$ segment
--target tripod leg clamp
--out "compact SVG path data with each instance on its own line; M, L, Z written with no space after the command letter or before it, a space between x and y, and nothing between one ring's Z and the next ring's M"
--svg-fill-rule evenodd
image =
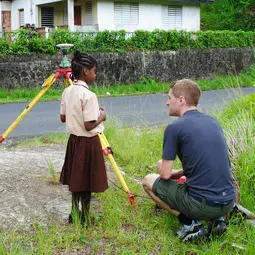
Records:
M107 146L109 147L107 147L104 149L103 150L104 155L107 155L112 154L113 156L113 149L112 151L111 147Z
M2 137L4 136L0 136L0 143L1 143L6 139Z

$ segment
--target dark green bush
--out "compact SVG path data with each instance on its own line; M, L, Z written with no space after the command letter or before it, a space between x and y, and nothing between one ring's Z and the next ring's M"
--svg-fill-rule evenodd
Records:
M0 55L15 54L28 54L34 52L49 54L54 54L58 50L56 45L62 43L70 43L74 44L74 49L78 49L84 51L96 51L100 52L104 51L111 52L125 51L142 50L175 50L181 48L229 48L233 47L237 48L242 47L253 47L255 43L255 32L233 31L204 31L192 32L172 30L173 31L166 31L157 29L151 32L142 30L138 30L133 33L127 33L123 30L119 31L114 31L90 32L84 33L78 32L74 33L64 29L54 30L48 39L43 38L38 32L21 29L16 32L11 33L5 38L0 39Z

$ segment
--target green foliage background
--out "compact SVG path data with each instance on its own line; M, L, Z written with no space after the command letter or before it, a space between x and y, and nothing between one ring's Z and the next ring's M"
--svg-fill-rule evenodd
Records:
M201 26L203 30L230 30L235 31L239 30L248 31L255 31L255 0L215 0L213 5L205 4L201 4Z

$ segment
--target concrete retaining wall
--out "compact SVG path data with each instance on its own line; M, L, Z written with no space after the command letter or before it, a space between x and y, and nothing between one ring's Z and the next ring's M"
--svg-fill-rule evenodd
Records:
M209 78L216 74L235 74L240 72L243 68L248 67L253 64L255 59L253 49L249 48L242 48L240 49L231 48L227 49L184 49L176 51L131 52L119 53L95 53L91 54L98 60L99 65L97 71L97 78L96 80L98 85L108 84L128 84L139 81L141 77L145 77L154 79L158 81L166 82L184 78L198 79L199 78ZM55 73L62 58L61 54L51 56L34 54L32 55L12 55L4 58L0 58L0 87L5 89L22 88L30 88L39 87L50 74ZM62 81L59 80L54 86L54 88L62 86Z

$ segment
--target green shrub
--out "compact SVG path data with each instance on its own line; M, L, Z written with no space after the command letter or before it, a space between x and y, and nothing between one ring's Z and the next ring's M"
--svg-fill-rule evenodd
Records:
M74 44L74 49L78 49L84 51L100 52L105 51L112 52L136 50L152 51L155 50L176 50L182 48L226 48L253 47L255 43L255 32L233 31L206 31L192 32L172 30L170 31L161 30L157 29L151 32L142 30L137 30L133 33L127 33L123 30L117 31L113 31L89 32L85 33L77 32L70 32L66 29L57 29L53 31L48 39L42 38L41 34L35 31L31 31L20 29L15 32L7 34L7 38L0 39L0 55L15 54L28 54L33 52L37 52L47 54L53 54L58 50L55 45L62 43L69 43Z

